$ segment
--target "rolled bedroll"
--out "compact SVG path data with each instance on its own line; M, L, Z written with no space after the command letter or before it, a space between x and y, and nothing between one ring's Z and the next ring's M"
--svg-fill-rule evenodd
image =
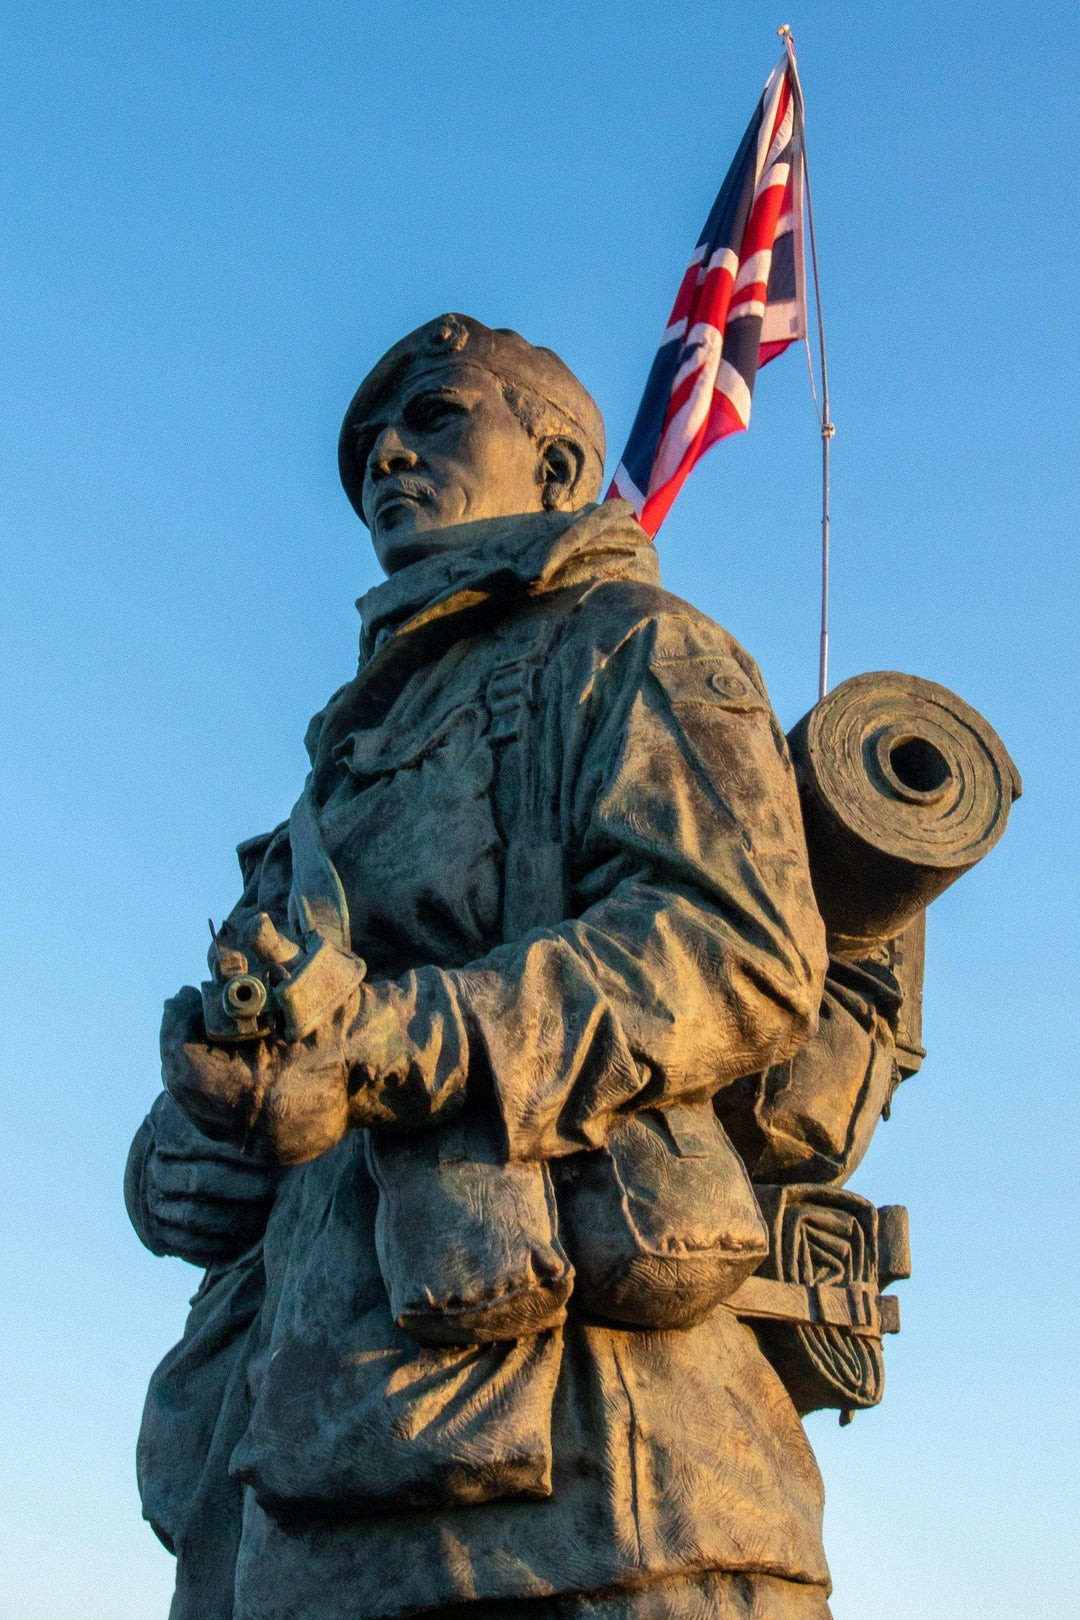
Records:
M835 954L858 953L899 935L918 913L989 852L1005 830L1011 805L1021 794L1021 778L1000 738L984 718L951 691L931 681L896 672L876 672L850 678L825 696L793 729L788 738L798 778L815 894Z

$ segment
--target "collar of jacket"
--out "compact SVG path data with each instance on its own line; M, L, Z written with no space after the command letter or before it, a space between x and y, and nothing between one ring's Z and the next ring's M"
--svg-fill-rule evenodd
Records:
M401 569L356 602L361 618L361 668L366 667L394 636L414 634L433 623L475 608L481 602L542 593L590 579L628 576L658 582L658 567L652 542L636 522L628 502L618 499L571 513L547 512L479 521L443 531L445 550Z
M361 598L361 662L357 676L335 696L308 736L316 775L324 789L337 745L353 730L375 724L410 675L452 641L481 629L516 603L584 583L621 579L659 583L659 568L654 546L637 523L629 503L621 499L587 507L578 513L541 513L469 524L475 542L467 548L451 549L402 569Z

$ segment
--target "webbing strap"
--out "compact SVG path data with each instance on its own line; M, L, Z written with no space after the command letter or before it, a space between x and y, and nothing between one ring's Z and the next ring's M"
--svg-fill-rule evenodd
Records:
M858 1337L874 1337L900 1331L899 1302L894 1295L880 1295L870 1284L824 1284L804 1285L755 1275L744 1281L725 1303L737 1315L745 1318L839 1327Z
M540 740L535 722L543 657L550 640L549 627L543 622L534 641L525 651L496 664L485 689L489 720L488 740L492 747L496 777L495 796L499 822L506 844L504 868L503 940L514 942L533 929L554 926L565 916L564 852L552 826L553 812L544 778Z
M319 827L314 798L313 776L309 776L302 794L291 814L289 828L293 874L288 907L289 921L299 938L305 933L317 932L323 940L347 952L351 948L348 905L339 876L325 849Z

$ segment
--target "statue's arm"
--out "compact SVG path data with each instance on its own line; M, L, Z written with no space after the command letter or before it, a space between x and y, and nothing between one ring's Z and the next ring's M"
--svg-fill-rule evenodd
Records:
M637 623L607 655L582 703L579 684L568 680L564 704L564 844L570 860L574 917L451 977L478 1069L488 1071L513 1155L547 1157L600 1143L621 1112L682 1097L703 1096L795 1056L816 1027L825 967L824 932L813 898L795 781L784 741L755 668L722 630L690 611L655 614Z

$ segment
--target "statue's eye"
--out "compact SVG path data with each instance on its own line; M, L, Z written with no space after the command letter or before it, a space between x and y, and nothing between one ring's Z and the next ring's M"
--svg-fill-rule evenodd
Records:
M368 428L357 433L354 455L356 463L362 473L366 474L369 460L379 435L379 430Z
M419 430L432 431L443 426L455 417L464 413L464 408L460 403L446 396L434 395L421 397L411 402L404 413L409 426Z

